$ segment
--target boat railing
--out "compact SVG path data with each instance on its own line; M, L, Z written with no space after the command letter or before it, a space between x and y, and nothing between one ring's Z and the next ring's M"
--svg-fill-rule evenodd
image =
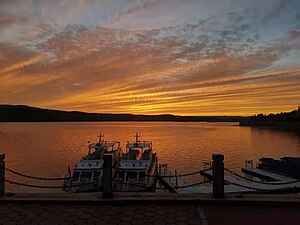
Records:
M245 160L245 168L248 168L253 169L253 160Z

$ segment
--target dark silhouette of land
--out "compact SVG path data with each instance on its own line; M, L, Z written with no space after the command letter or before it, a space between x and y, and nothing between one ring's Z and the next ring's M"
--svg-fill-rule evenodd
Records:
M269 115L263 114L259 114L252 116L247 119L245 119L241 120L239 125L242 126L264 127L269 127L287 130L295 131L300 132L300 108L298 105L298 109L294 110L290 112L282 112L275 114L267 114Z
M64 111L56 110L44 109L22 105L0 105L0 122L64 122L87 121L163 121L186 122L200 122L204 121L209 122L238 122L244 117L236 116L180 116L167 114L159 115L144 115L122 114L112 114L94 113L90 113L75 111Z

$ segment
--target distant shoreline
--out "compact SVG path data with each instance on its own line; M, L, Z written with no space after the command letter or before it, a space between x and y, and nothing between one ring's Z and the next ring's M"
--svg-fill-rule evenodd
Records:
M90 113L74 111L65 111L44 109L38 108L22 105L0 105L0 122L10 122L14 123L21 122L239 122L246 118L239 116L180 116L168 114L156 115L145 115L123 114L114 114L94 113Z
M282 130L292 131L293 132L300 133L300 106L298 106L298 109L288 112L282 112L274 114L272 113L267 115L262 113L249 117L246 119L240 121L239 126L259 127L272 128Z
M115 122L119 122L123 123L130 122L142 122L149 123L153 122L157 123L161 122L174 123L235 123L237 124L233 126L240 126L239 123L239 121L171 121L163 120L159 121L153 120L152 121L148 120L122 120L109 120L111 121L105 120L107 121L0 121L0 124L9 123L84 123L103 122L108 122L106 123Z

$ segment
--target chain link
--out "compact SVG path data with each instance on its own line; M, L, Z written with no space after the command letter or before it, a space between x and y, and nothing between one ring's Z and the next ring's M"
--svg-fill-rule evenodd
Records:
M167 175L158 175L163 178L179 177L192 176L190 175L201 174L199 173L203 172L213 169L211 168L207 168L209 169L201 170L197 171L183 174ZM152 176L153 177L156 177L153 175L145 175L150 177Z
M172 189L181 189L191 187L197 186L203 184L211 182L209 181L211 180L208 180L204 181L196 183L186 185L182 186L175 187Z
M5 168L5 170L14 174L20 176L32 179L43 180L53 181L62 180L66 180L70 178L72 178L72 177L56 178L49 178L39 177L27 175L17 172L8 168Z
M5 182L7 182L11 184L22 186L36 188L54 189L61 188L59 189L63 188L66 188L79 187L89 184L95 184L96 182L83 183L75 185L65 186L66 185L55 186L51 186L35 185L26 183L22 183L5 179Z

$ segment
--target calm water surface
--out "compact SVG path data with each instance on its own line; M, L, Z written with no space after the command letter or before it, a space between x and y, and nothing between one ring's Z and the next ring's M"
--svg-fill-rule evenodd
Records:
M139 131L142 140L149 140L153 142L153 148L157 152L160 163L167 163L172 169L176 169L180 173L194 171L202 168L202 162L210 160L212 153L224 153L226 167L239 171L245 160L263 157L270 157L279 158L283 156L300 156L300 136L293 133L269 129L242 127L235 126L237 123L207 123L147 122L73 122L71 123L0 123L0 152L6 153L6 167L32 175L48 177L60 177L66 173L68 164L72 168L81 157L87 154L88 141L97 141L97 136L100 132L104 133L106 141L113 140L120 141L123 148L128 140L134 140L133 134ZM46 192L44 190L23 188L13 185L7 185L8 191ZM23 179L7 173L7 178L29 183L36 184L28 179ZM199 179L199 175L187 179L195 180ZM61 182L47 182L47 184L56 185ZM56 192L60 190L45 190L49 192Z

